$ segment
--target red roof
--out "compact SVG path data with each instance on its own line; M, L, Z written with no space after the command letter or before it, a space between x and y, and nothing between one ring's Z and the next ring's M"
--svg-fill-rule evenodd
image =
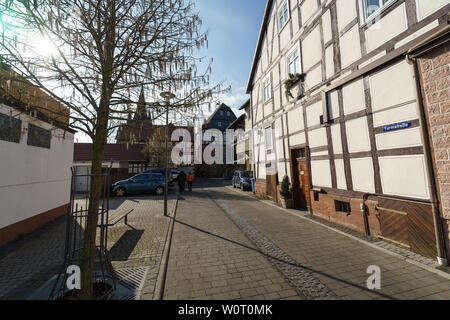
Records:
M152 138L153 133L156 129L165 128L165 126L161 125L153 125L146 123L142 128L138 126L128 125L122 125L119 129L116 138L117 142L124 142L130 140L130 136L134 136L136 142L142 143ZM172 124L169 124L169 137L171 137L174 131L178 129L184 129L188 130L191 135L191 142L194 138L194 128L192 127L180 126L176 126Z
M127 146L126 144L106 144L105 147L103 159L105 161L109 161L112 159L115 161L146 161L146 158L141 152L145 145L141 144L131 145ZM74 143L74 161L91 161L93 152L93 144L89 143Z

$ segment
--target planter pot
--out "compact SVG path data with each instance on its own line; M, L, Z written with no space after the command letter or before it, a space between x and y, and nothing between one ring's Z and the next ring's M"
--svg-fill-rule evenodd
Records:
M281 203L282 207L286 209L290 209L293 208L293 199L291 198L287 199L281 198Z

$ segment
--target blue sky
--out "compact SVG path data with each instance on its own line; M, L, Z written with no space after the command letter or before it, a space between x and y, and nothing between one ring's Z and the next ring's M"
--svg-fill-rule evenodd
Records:
M198 12L203 21L202 31L208 31L208 39L209 45L195 55L205 58L205 62L213 58L212 71L210 78L211 85L224 82L224 86L231 85L231 92L227 93L220 97L220 101L233 108L237 116L243 113L237 110L249 97L245 92L260 28L267 0L194 0ZM76 136L77 142L91 142L88 137L79 132ZM204 110L206 116L210 112Z
M249 98L245 93L248 78L266 3L266 0L195 0L196 7L203 21L203 29L209 31L208 37L209 43L208 48L201 49L201 56L212 57L214 61L212 66L211 83L212 84L224 81L224 84L232 86L232 92L221 98L222 101L233 108L238 108Z

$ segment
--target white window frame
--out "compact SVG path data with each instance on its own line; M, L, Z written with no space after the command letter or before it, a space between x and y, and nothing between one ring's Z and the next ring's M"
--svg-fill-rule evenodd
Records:
M286 57L286 65L287 75L296 73L300 74L302 73L301 54L300 46L298 45L296 45L294 49L290 51L288 55ZM295 71L297 72L292 73L290 71L290 59L295 53L296 51L298 56L297 58L298 60L298 69L300 69Z
M262 85L263 93L263 102L265 102L269 101L272 97L272 89L271 80L270 76L263 80L263 87ZM267 95L266 94L266 88L268 88Z
M381 2L385 0L378 0L380 4L380 8L379 8L371 14L368 17L366 13L368 8L367 7L367 0L359 0L360 8L361 24L364 25L377 18L380 14L386 10L396 2L399 0L389 0L384 4Z
M265 150L268 151L272 151L273 149L273 131L271 126L269 126L264 128L264 136ZM269 146L268 141L270 141L270 145ZM267 136L270 135L270 137Z
M277 17L280 33L288 23L290 19L290 10L289 1L287 0L285 1L284 1L280 7L280 9L277 14ZM281 20L283 16L284 19L285 17L284 23L283 25ZM287 13L287 18L286 16Z

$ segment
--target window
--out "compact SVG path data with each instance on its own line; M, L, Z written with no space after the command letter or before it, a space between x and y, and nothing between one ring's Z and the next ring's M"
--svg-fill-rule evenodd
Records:
M28 129L28 138L27 145L43 148L50 149L51 145L51 131L39 127L32 124L29 124Z
M265 134L265 143L266 149L267 151L272 150L273 146L272 132L272 128L271 127L267 127L264 132Z
M223 116L223 111L220 111L220 115Z
M9 142L20 143L21 132L22 124L21 120L14 118L4 114L0 114L0 140L8 141Z
M289 19L289 8L288 1L285 1L281 7L280 11L279 12L279 21L280 31L286 25Z
M227 115L229 118L230 114L231 116L230 111L227 111Z
M333 113L333 101L331 97L331 93L327 93L326 95L327 117L327 122L332 120L336 118L337 118L338 114L336 117ZM336 106L337 108L339 107L337 106Z
M222 123L220 122L218 122L218 127L221 127L222 125Z
M265 102L271 99L271 81L269 76L263 83L263 102Z
M300 73L300 66L299 51L297 48L295 51L290 54L287 58L288 74L290 74L294 75Z
M335 211L337 212L341 212L349 214L351 213L351 207L349 202L339 201L340 200L335 200Z
M366 21L371 19L381 12L397 0L361 0L362 4L361 9L362 7L364 21Z

